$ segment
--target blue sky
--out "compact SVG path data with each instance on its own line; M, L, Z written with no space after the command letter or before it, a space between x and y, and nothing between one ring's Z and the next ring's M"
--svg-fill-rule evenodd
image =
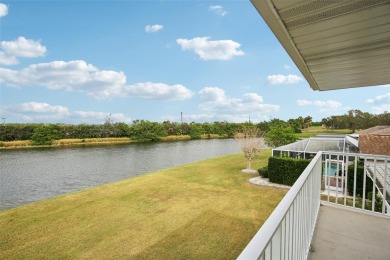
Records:
M8 123L46 122L51 123L103 123L106 116L110 114L114 122L129 122L139 119L161 122L167 120L179 122L181 111L186 122L212 122L216 121L245 122L250 117L253 122L279 118L285 120L302 116L312 116L316 122L327 116L342 114L351 109L358 109L372 113L382 113L390 110L390 86L383 86L322 92L313 91L250 2L245 0L227 1L21 1L1 1L0 9L0 116Z

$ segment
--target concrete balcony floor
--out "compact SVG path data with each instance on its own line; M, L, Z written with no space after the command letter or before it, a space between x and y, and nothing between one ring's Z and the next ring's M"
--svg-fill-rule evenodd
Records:
M325 205L320 207L319 215L315 229L312 244L314 247L314 252L309 253L308 259L313 260L344 259L342 260L355 259L361 259L390 260L390 217L384 217L367 214L343 208Z

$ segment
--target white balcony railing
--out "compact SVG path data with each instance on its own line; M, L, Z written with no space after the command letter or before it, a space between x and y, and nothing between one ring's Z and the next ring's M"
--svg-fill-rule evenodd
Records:
M313 159L273 212L237 259L306 259L309 249L320 205L321 188L322 154L320 151Z
M323 200L327 203L335 204L360 210L369 211L376 214L390 214L390 208L389 204L390 198L390 156L349 153L335 153L323 152L323 158L325 162L323 177L323 183L325 183Z
M390 215L390 156L385 156L349 153L340 153L318 152L298 179L237 259L270 259L274 260L281 259L307 259L316 222L321 199L325 203L334 204L360 211L367 211L371 214Z

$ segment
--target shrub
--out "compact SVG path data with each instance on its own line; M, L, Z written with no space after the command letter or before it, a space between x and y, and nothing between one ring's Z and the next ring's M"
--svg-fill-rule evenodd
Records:
M265 167L259 168L258 171L260 176L264 178L269 178L268 172L268 168L266 165Z
M306 168L310 162L310 160L302 159L296 159L285 157L273 157L275 156L269 158L268 165L268 173L270 182L272 182L292 186Z
M277 126L273 126L275 127L271 127L269 131L267 132L265 136L265 140L268 146L271 147L277 147L291 143L295 142L297 139L293 128L289 127Z
M363 191L364 171L364 166L362 165L357 165L356 178L356 196L360 196L363 197ZM351 165L350 164L348 168L347 187L348 193L353 196L354 180L354 164ZM366 177L366 185L365 189L366 195L366 199L369 192L372 192L373 188L373 183L371 179L367 176Z
M382 196L377 193L375 195L375 200L374 211L377 212L382 212L383 200ZM367 193L367 197L365 199L365 209L371 211L372 207L372 193L371 191ZM363 203L362 198L359 194L357 197L356 195L355 206L357 208L362 208ZM353 206L353 200L351 199L346 201L348 206ZM386 207L385 209L385 213L387 213Z
M51 145L53 140L59 139L60 133L59 129L58 131L58 126L54 125L41 125L34 130L34 134L32 136L32 144L35 145Z

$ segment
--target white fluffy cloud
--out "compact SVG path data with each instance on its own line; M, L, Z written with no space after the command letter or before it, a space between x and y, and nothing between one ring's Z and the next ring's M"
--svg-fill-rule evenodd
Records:
M103 123L109 114L113 121L120 122L131 122L131 119L125 115L121 113L113 113L90 111L70 111L67 107L59 105L51 105L47 103L39 102L27 102L19 104L5 106L2 108L2 112L27 122L67 122L76 123L80 122L85 123Z
M303 81L303 78L299 77L299 76L291 74L285 75L278 74L276 75L271 75L267 76L267 82L272 85L289 84L295 84L301 82L299 81Z
M0 83L13 87L44 87L53 90L73 91L80 92L97 99L104 99L122 96L132 96L145 99L157 99L180 100L186 99L192 97L193 93L181 84L171 86L161 83L140 83L130 86L126 86L126 77L124 73L120 72L105 70L100 70L92 65L80 60L66 62L64 61L56 61L48 63L33 64L19 71L4 68L0 68Z
M0 17L3 17L7 15L8 13L8 6L2 3L0 3Z
M380 114L386 112L390 112L390 91L389 93L382 95L377 96L371 99L367 99L366 102L367 104L372 105L372 109L373 113L378 114Z
M204 119L206 117L218 118L223 120L242 121L248 120L248 116L251 115L251 118L258 119L263 118L267 114L277 112L279 108L279 105L268 104L264 104L262 97L255 93L246 93L240 98L232 98L226 95L223 89L216 87L206 87L199 91L201 102L198 107L203 111L207 113L207 116L202 116ZM197 116L192 115L192 119Z
M18 58L33 58L37 57L44 56L46 52L46 47L42 45L39 41L35 41L30 39L26 39L25 37L19 37L13 41L1 41L0 44L1 51L0 52L0 65L14 65L19 63Z
M234 41L230 40L223 40L211 41L209 37L198 37L191 39L177 39L177 43L181 46L182 50L193 50L203 60L229 60L236 56L241 56L245 54L240 48L240 44Z
M209 6L209 10L220 16L225 16L227 13L222 6L218 5L211 5L213 6Z
M389 93L382 95L377 96L371 99L366 100L367 105L368 104L372 104L385 103L390 104L390 91Z
M68 108L63 106L57 105L51 105L47 103L35 102L27 102L19 104L7 106L3 107L3 111L2 112L27 122L31 122L38 121L36 122L49 121L58 121L62 120L70 115L70 112Z
M0 65L8 66L10 65L14 65L19 63L18 59L14 56L7 55L7 54L1 51L0 52Z
M34 102L26 102L14 107L15 111L31 113L47 113L56 114L69 115L69 109L63 106L52 106L46 103Z
M228 98L225 96L225 92L223 89L216 87L205 87L199 92L201 99L202 103L213 102L223 102Z
M122 88L126 81L126 78L123 72L108 71L100 70L84 61L77 60L68 62L60 61L56 61L48 63L33 64L19 71L0 68L0 82L10 86L20 87L39 86L54 90L61 90L82 92L97 99L108 98L115 96L120 95Z
M324 113L343 113L351 109L350 107L344 107L340 102L332 100L323 101L317 100L313 101L302 99L298 100L296 100L296 104L300 106L312 106L317 107L319 108L319 112Z
M172 86L162 83L157 83L147 82L145 83L139 83L129 86L125 86L125 91L128 95L136 97L143 99L178 100L183 100L191 98L194 94L193 92L184 86L179 84L173 85Z
M342 104L340 102L332 100L324 101L312 101L301 99L302 100L297 100L296 103L300 106L306 106L310 105L319 107L324 108L338 108L342 107Z
M148 33L157 32L163 29L163 25L156 24L154 25L146 25L145 27L145 31Z
M390 112L390 104L380 104L382 105L374 106L373 105L372 110L374 114L381 114L385 112Z

